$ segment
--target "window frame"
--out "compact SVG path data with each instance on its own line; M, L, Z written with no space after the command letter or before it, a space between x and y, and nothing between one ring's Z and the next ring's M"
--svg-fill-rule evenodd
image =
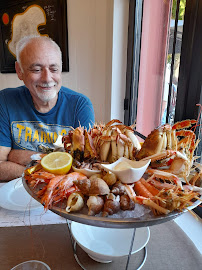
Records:
M202 20L202 1L198 0L186 0L186 6L185 13L183 34L182 39L182 44L180 66L178 84L177 96L175 112L175 122L180 121L187 119L197 119L199 112L200 108L196 104L200 103L201 94L202 78L202 65L201 61L202 57L202 40L201 36Z

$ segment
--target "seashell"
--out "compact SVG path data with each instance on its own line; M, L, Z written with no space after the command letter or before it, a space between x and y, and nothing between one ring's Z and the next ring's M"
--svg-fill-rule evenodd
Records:
M120 210L120 199L119 195L117 196L116 196L112 193L110 193L107 197L107 198L104 205L104 209L102 215L103 217L107 217L108 215L112 215L116 213Z
M102 179L101 178L98 178L91 180L91 184L89 192L89 195L105 195L110 193L110 191L109 187L106 182Z
M111 172L107 172L106 175L105 175L102 177L105 182L110 186L115 184L117 180L117 176L115 174Z
M89 194L90 187L91 185L91 181L87 178L85 179L79 180L75 180L74 183L80 190L82 194L87 195Z
M120 198L120 208L125 211L126 210L133 210L135 208L135 204L134 201L131 200L127 194L123 195L121 195Z
M78 181L74 181L75 185L79 188L82 194L90 196L91 195L104 195L109 194L110 190L109 187L104 180L100 178L96 178L91 180L87 178Z
M102 178L102 174L100 173L96 173L89 177L90 181L91 180L98 178Z
M66 210L67 212L71 212L78 211L82 209L84 205L84 201L82 195L76 192L74 193L73 193L68 197Z
M102 209L104 205L104 201L102 197L98 196L90 196L88 200L87 199L87 204L89 211L88 210L88 215L93 216L101 212Z
M113 187L111 192L116 195L121 195L126 194L125 187L124 183L123 185L119 180L118 183L117 181Z

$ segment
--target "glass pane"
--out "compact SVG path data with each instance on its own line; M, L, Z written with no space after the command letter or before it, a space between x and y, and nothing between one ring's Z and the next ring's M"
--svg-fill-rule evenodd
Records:
M162 107L162 114L161 123L164 124L167 122L172 125L174 123L175 109L177 93L180 62L181 51L182 37L184 21L184 16L185 10L186 0L181 0L179 9L177 25L177 31L175 34L175 22L176 12L177 0L173 0L171 20L170 21L170 25L169 44L167 60L165 78L164 91ZM170 106L168 109L168 101L169 91L171 96L170 101ZM168 110L168 121L166 121L167 112ZM174 59L173 65L172 63L172 59ZM174 40L176 34L176 41ZM172 56L174 52L174 57Z
M199 142L195 152L197 159L195 160L201 164L202 164L202 163L202 103L197 105L200 107L198 121L198 128L197 126L198 132L198 136L197 136L199 140ZM202 85L201 87L201 101L202 99Z

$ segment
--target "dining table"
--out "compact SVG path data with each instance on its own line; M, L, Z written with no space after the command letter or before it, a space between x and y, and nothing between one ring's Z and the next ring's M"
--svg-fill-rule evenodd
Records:
M0 202L0 270L9 270L16 265L25 261L32 260L37 260L45 262L53 270L75 270L84 269L88 270L94 269L98 270L107 269L112 270L125 269L128 261L128 256L120 257L108 264L96 262L92 259L77 245L76 250L76 254L74 248L75 244L70 231L71 221L49 210L46 212L41 204L32 208L31 201L22 209L16 209L15 206L6 206ZM172 219L167 222L155 225L150 227L150 238L147 247L147 257L143 264L141 264L145 256L145 250L143 249L131 255L128 267L128 269L159 270L165 269L166 270L176 269L191 270L196 270L200 269L201 261L201 255L195 247L193 243ZM9 183L2 182L0 185L0 197L4 197L6 192L2 188Z

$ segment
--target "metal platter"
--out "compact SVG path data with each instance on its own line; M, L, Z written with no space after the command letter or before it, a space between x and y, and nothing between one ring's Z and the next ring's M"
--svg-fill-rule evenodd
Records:
M186 209L182 212L178 212L176 211L171 213L167 215L155 216L150 213L142 216L139 218L124 218L126 219L120 218L103 217L91 216L86 215L88 214L74 213L67 213L64 209L57 207L54 206L49 210L69 220L85 224L99 227L114 228L134 228L145 227L160 224L166 222L175 218L188 211ZM22 176L22 180L24 187L29 194L35 199L40 202L40 200L36 195L29 187L26 182L26 181ZM192 209L196 207L200 204L200 201L197 201L189 208Z

